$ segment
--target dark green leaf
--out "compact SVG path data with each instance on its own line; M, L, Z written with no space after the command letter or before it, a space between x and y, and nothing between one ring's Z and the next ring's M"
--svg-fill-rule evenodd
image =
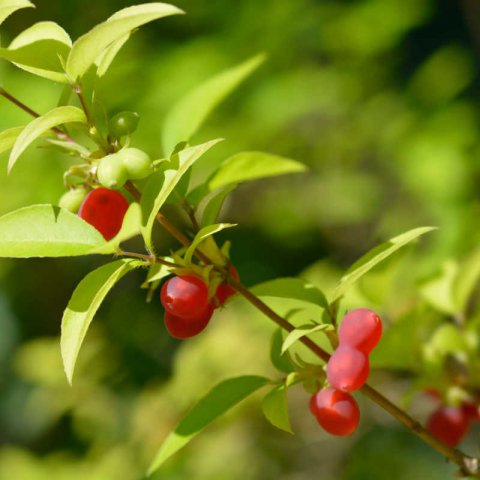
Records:
M289 418L285 383L272 389L263 399L262 404L262 411L269 422L276 427L282 430L293 434Z
M236 185L231 185L215 193L209 198L207 203L203 210L201 225L204 226L210 225L216 221L219 214L226 198L234 189Z
M283 339L282 329L278 328L274 332L271 339L270 358L273 365L276 368L280 371L286 373L290 373L294 371L294 366L289 356L288 352L282 353L282 349Z
M162 464L174 454L186 445L199 433L207 426L216 419L225 413L241 401L262 387L269 383L269 379L258 376L243 376L226 380L215 387L195 405L174 430L167 438L161 447L150 467L148 475L152 475Z
M319 331L333 330L333 326L330 324L306 324L308 325L303 325L296 328L288 334L283 343L281 350L282 354L288 350L293 344L303 337Z

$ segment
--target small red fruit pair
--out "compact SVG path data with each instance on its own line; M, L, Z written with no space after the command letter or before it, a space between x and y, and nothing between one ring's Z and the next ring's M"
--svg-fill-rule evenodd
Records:
M170 334L175 338L184 339L192 337L198 334L206 328L213 314L214 310L217 306L223 305L228 298L236 293L228 284L222 284L218 287L214 299L210 299L207 284L201 279L192 275L181 275L170 279L163 285L160 296L161 302L165 309L165 324ZM237 281L239 278L238 273L232 265L230 268L230 273Z
M427 421L427 429L436 437L450 447L454 447L458 445L468 432L471 423L480 421L480 407L474 403L465 401L458 407L442 405L437 408L431 415ZM435 399L438 400L441 398L439 393L435 390L436 394Z
M329 359L327 366L327 378L332 388L323 389L312 396L310 402L310 409L322 428L332 435L344 436L352 434L357 428L360 416L359 408L355 400L349 393L361 388L367 380L369 373L369 362L368 355L379 342L382 332L382 324L380 319L373 311L366 309L357 309L349 312L344 318L339 329L339 346Z
M78 212L78 215L98 230L104 237L107 241L113 238L120 231L126 211L128 210L129 204L125 197L117 191L111 190L106 188L100 187L89 192L83 201Z
M380 340L382 332L382 323L380 318L372 311L368 309L356 309L349 312L344 318L339 329L339 346L332 355L327 365L327 378L332 387L344 392L352 392L362 387L368 378L369 372L369 360L368 356Z

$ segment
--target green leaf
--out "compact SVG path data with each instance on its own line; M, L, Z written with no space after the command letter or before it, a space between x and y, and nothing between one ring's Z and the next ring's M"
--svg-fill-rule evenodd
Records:
M318 305L324 309L328 308L328 302L324 294L316 287L299 278L292 278L286 277L265 282L255 286L250 290L256 295L262 297L274 297L300 300L308 303L312 303Z
M456 277L453 282L452 291L453 300L457 311L465 313L476 287L477 287L480 279L480 249L476 248L461 264Z
M235 185L231 185L213 194L206 205L203 210L201 224L202 226L206 226L211 224L215 222L220 212L226 198L235 188Z
M281 349L282 354L286 352L292 345L303 337L309 335L318 331L333 330L333 326L329 324L306 324L298 327L294 330L289 333L283 342Z
M19 157L31 143L49 130L63 124L77 122L86 124L87 120L84 112L79 108L71 106L63 106L55 108L42 116L35 119L26 126L18 137L11 152L8 165L8 172L10 172Z
M201 229L195 236L191 244L187 249L184 258L187 264L191 263L192 258L195 252L195 251L202 242L203 241L210 236L223 230L229 228L236 226L236 224L220 223L222 224L215 224L207 226Z
M91 253L106 254L112 254L117 252L121 243L134 237L141 233L142 215L140 204L133 202L129 207L124 217L121 229L116 236L103 245L99 247L94 248Z
M162 264L156 263L150 267L147 277L146 282L149 283L155 282L161 280L167 276L171 275L171 267ZM175 259L168 257L164 257L165 260L173 262Z
M71 385L75 365L80 349L88 329L93 318L104 299L113 286L129 271L135 268L139 262L128 259L123 259L102 266L88 274L77 286L63 314L61 337L61 351L65 372L68 380Z
M30 1L26 0L0 0L0 26L4 22L6 18L16 11L25 8L34 8L34 5Z
M271 390L262 400L262 410L266 418L271 424L280 429L289 433L293 434L289 418L286 391L286 386L282 384Z
M164 3L154 2L128 7L117 12L104 22L98 25L75 41L67 61L66 69L68 77L74 82L84 75L99 57L100 58L104 51L115 43L120 41L140 26L158 19L172 15L184 13L183 11L174 6ZM107 55L110 56L111 52Z
M278 370L285 373L290 373L295 370L294 366L288 353L282 353L283 335L281 328L277 328L272 335L271 339L270 352L270 359L274 367Z
M21 126L19 127L15 127L5 130L0 133L0 154L11 149L15 143L16 140L25 127Z
M35 257L55 257L87 255L91 252L92 248L102 246L105 242L103 236L93 227L78 216L56 206L52 205L33 205L8 213L0 218L0 257L24 258Z
M0 56L10 61L20 68L36 75L58 82L67 83L68 80L63 70L62 64L62 60L65 61L71 49L71 39L64 29L54 22L40 22L35 24L18 35L11 43L7 49L0 48Z
M458 271L458 263L451 261L446 261L442 266L441 271L435 275L423 281L419 286L418 290L422 298L432 305L436 309L446 314L453 315L458 312L452 295L453 293L453 283Z
M242 152L231 157L224 161L208 180L208 186L210 190L214 190L225 185L236 184L247 181L268 177L281 175L291 173L302 172L306 170L305 165L293 160L264 152L253 151L251 152Z
M212 111L245 79L265 60L264 55L258 55L232 68L218 74L200 85L179 100L172 108L167 115L163 129L162 141L165 154L169 154L177 144L183 141L189 141L198 130Z
M116 41L103 51L101 55L94 61L97 66L97 76L100 77L104 76L107 72L113 61L123 46L129 39L131 35L131 31Z
M216 386L193 407L163 443L149 469L148 475L150 476L168 459L191 441L200 432L213 421L224 414L234 406L259 389L269 383L269 379L258 376L243 376L225 380Z
M371 269L378 264L393 254L402 247L406 245L421 236L436 229L436 227L421 227L411 230L393 238L386 242L379 245L368 252L352 265L340 281L333 295L331 303L343 296L346 291L360 278Z
M152 240L152 231L156 215L176 186L182 177L197 160L222 139L216 139L197 146L190 147L180 151L174 158L178 158L178 164L173 168L168 169L168 164L166 170L160 171L151 176L148 181L143 192L141 203L143 214L143 225L142 232L148 249L153 251Z

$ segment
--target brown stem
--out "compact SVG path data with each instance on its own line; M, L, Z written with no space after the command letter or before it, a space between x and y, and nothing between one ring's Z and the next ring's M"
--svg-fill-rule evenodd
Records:
M467 456L458 450L449 447L434 436L419 423L385 397L374 388L366 384L361 388L361 392L394 417L407 428L411 430L431 446L443 455L459 465L463 473L475 476L479 478L477 465L474 458ZM248 301L282 328L290 332L296 328L286 320L277 314L259 298L253 294L244 286L238 281L231 279L229 284ZM320 358L326 362L330 359L330 355L314 342L307 337L303 337L298 340L301 342Z
M175 238L184 246L189 247L191 243L190 239L174 226L162 213L158 212L156 215L156 220ZM125 185L125 189L139 202L141 199L141 194L139 191L131 181L128 181ZM205 263L209 264L213 263L207 256L198 250L196 252L197 257L201 259Z
M35 111L9 93L2 87L0 87L0 95L8 100L19 108L35 118L40 117L40 114ZM73 139L60 129L56 127L52 127L51 130L56 134L59 139L74 143L75 143Z
M479 464L478 459L468 456L456 449L451 448L435 437L418 422L372 387L367 384L361 388L361 392L371 400L389 413L407 428L421 438L433 448L459 466L462 474L480 478ZM286 331L291 332L295 327L275 312L271 308L239 282L230 277L229 283L233 288L255 307ZM166 217L159 213L157 219L179 242L186 246L190 245L189 239L173 225L169 221ZM308 337L302 337L300 341L326 363L331 356ZM127 182L126 188L138 202L141 198L141 194L131 182ZM213 263L201 252L197 249L195 253L201 260L207 263Z
M125 256L133 258L137 258L145 261L146 262L153 262L173 268L182 268L182 266L173 262L168 261L161 258L154 258L153 256L149 255L142 254L134 252L120 251L117 254L120 256Z

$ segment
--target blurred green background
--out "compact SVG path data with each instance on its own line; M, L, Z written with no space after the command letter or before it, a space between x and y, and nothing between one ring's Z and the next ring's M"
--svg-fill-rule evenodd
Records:
M269 60L216 111L194 141L227 138L195 170L194 178L204 178L212 166L240 150L264 150L300 160L309 166L310 173L260 181L240 187L227 202L221 218L241 225L224 236L233 240L232 258L247 285L276 277L301 275L327 290L349 264L378 242L422 224L441 227L418 246L369 275L346 303L376 307L390 325L420 303L416 285L433 275L451 258L462 258L479 243L479 92L478 73L480 38L479 7L477 1L417 0L196 0L178 0L188 15L165 19L140 30L122 51L102 84L102 98L110 113L126 109L139 111L142 120L133 144L160 156L162 121L175 100L206 78L259 52L266 52ZM0 261L0 479L31 480L140 480L157 447L192 402L222 378L238 374L273 374L267 354L273 325L240 300L216 315L205 334L181 344L166 335L159 298L146 305L141 272L124 279L105 301L87 337L73 389L68 386L61 367L58 339L63 308L79 279L105 259ZM348 440L324 435L307 410L308 395L297 387L288 394L295 437L274 429L261 416L258 395L214 425L166 465L156 479L229 479L347 480L405 479L421 480L451 478L454 468L360 396L362 419L359 431ZM31 148L9 177L5 176L7 154L0 155L0 215L30 203L55 203L63 192L62 175L68 160L48 150ZM37 9L17 12L2 25L2 45L37 20L54 20L75 38L117 10L132 3L126 1L36 0ZM19 71L4 62L0 64L0 80L4 87L40 113L55 106L62 87ZM372 379L387 396L401 402L416 362L416 347L402 344L377 366L397 368L395 378L380 371ZM26 123L26 115L0 98L0 129ZM418 395L410 407L423 420L433 406ZM476 430L464 446L475 454ZM440 317L427 308L426 315L435 324Z

